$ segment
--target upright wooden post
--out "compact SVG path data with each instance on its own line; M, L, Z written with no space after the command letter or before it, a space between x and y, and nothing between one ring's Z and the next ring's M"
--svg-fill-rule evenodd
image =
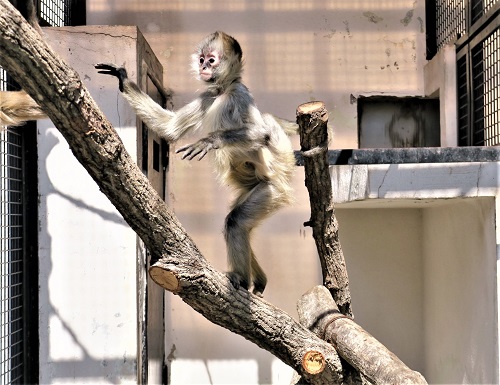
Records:
M301 150L304 158L305 178L305 183L309 192L311 211L310 220L304 224L313 228L313 235L320 259L323 275L323 283L330 291L341 313L352 317L351 300L348 277L344 257L338 235L338 223L336 219L327 154L328 150L328 135L327 131L328 113L323 102L311 102L300 105L297 109L297 121L299 125Z

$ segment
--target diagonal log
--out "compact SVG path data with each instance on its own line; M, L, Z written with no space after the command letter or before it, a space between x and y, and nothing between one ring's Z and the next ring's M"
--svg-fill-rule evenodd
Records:
M127 152L115 130L100 111L75 71L61 60L12 6L7 0L0 0L0 63L39 104L65 138L74 155L158 261L151 267L151 275L159 284L179 295L184 301L211 321L244 337L270 352L295 369L308 381L315 384L333 384L342 382L340 360L334 348L295 321L290 315L244 290L235 290L225 275L215 270L204 258L167 205L160 198ZM320 365L310 367L311 357Z
M358 370L373 384L380 384L423 385L427 383L421 374L410 369L397 357L371 335L354 322L351 318L341 314L330 293L324 286L318 286L305 293L299 301L297 306L299 313L300 322L321 337L335 346L341 357Z

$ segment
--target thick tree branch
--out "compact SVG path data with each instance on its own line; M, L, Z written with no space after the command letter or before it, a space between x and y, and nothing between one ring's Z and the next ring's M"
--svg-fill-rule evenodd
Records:
M63 62L28 24L7 0L0 0L0 63L41 106L65 138L74 154L131 227L140 237L151 252L158 260L152 268L152 275L157 282L176 292L183 300L211 321L239 334L267 350L298 371L301 375L312 383L338 383L342 382L340 362L337 354L331 345L320 339L284 312L244 290L235 290L226 277L208 264L166 204L162 201L126 151L115 130L102 114L82 83L77 73ZM321 366L308 365L308 357L313 357Z
M305 224L312 227L314 239L317 247L323 274L323 283L330 291L342 314L352 317L351 300L347 271L338 233L338 223L336 218L327 156L328 148L328 140L327 129L328 113L322 102L311 102L299 106L297 110L297 121L299 126L301 150L304 158L305 178L305 183L309 193L311 210L311 219Z

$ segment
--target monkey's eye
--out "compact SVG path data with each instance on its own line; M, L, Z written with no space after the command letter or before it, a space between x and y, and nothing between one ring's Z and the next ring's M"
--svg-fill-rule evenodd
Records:
M202 64L204 63L204 57L200 57L199 59L199 63Z
M209 61L212 65L215 61L215 58L210 58Z

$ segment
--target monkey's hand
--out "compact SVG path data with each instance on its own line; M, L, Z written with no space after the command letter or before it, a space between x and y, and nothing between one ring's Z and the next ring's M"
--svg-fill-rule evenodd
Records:
M116 64L110 63L99 63L94 65L96 69L101 70L97 73L114 76L118 78L119 82L119 88L121 92L123 92L124 86L124 81L128 79L127 70L123 67L117 66Z
M182 159L186 159L191 160L199 155L198 161L199 160L203 159L208 152L213 149L218 149L220 146L220 140L214 137L210 136L203 138L196 142L189 145L184 146L175 151L177 153L184 152Z

